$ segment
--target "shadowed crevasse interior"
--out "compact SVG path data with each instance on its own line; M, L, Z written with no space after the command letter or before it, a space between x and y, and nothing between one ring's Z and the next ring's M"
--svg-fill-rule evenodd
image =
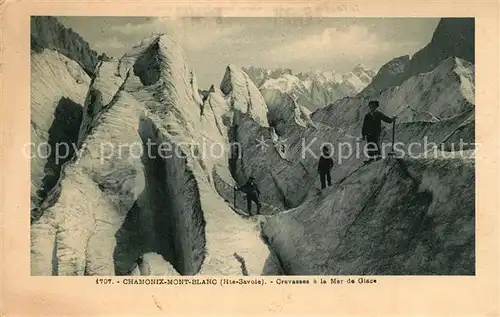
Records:
M36 192L40 203L44 201L47 197L49 192L53 189L60 177L62 166L74 156L76 143L78 139L78 130L82 120L82 106L63 96L59 101L54 112L54 120L48 131L48 148L50 152L44 167L44 171L45 175L42 180L41 188ZM32 210L31 218L34 219L38 217L39 208Z
M151 155L143 157L148 193L148 199L154 225L152 229L155 233L157 250L166 260L170 262L181 275L195 275L200 269L205 256L205 221L199 195L197 182L192 172L187 166L186 159L173 155L169 158L161 157L155 144L159 144L166 141L152 119L142 118L140 124L140 134L145 145L149 140Z
M133 66L134 74L140 78L142 84L146 86L151 85L157 82L160 78L161 73L160 68L160 62L161 54L158 54L159 46L157 38L151 45L136 61Z

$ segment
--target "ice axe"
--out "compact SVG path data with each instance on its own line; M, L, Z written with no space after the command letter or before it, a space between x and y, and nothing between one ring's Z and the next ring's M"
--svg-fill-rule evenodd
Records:
M391 157L395 155L394 147L395 137L395 126L396 118L394 118L394 121L392 123L392 139L391 150L388 154L388 156L392 156Z
M236 210L236 195L237 187L233 187L233 205Z

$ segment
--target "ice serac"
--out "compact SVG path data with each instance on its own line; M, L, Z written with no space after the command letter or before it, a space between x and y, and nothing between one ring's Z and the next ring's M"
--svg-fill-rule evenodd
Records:
M235 65L228 65L224 76L220 85L220 90L226 95L230 95L231 105L231 110L244 114L248 114L251 119L263 126L268 126L267 117L267 106L262 96L257 88L245 73Z
M98 70L93 78L84 103L83 116L78 135L78 146L81 147L84 139L88 134L92 128L94 121L97 117L105 108L109 106L123 83L124 79L116 74L119 63L119 59L111 58L109 59L100 61L97 66Z
M83 107L87 91L91 80L78 63L53 50L42 49L38 52L31 51L31 141L33 146L25 151L31 151L31 206L33 210L33 217L36 217L36 209L50 190L56 183L59 177L61 166L75 153L78 137L78 131L83 115Z
M261 196L264 203L283 208L283 202L280 198L279 190L274 183L268 167L272 160L283 161L277 151L273 151L274 147L270 147L267 143L272 137L272 130L268 122L268 108L261 94L254 84L242 70L233 65L229 65L220 85L221 97L228 103L229 111L223 118L223 122L227 129L228 143L230 144L228 160L231 175L238 185L243 185L251 175L261 187ZM243 201L240 197L237 201Z
M276 252L286 274L297 275L453 275L475 275L475 256L474 161L462 157L453 159L385 159L358 169L342 182L298 207L269 219L264 227L264 236Z
M355 135L359 135L364 116L368 111L367 105L369 100L374 99L380 101L380 110L390 116L398 116L398 123L420 121L428 121L435 122L452 118L462 113L472 111L475 103L474 98L475 91L474 78L474 66L466 61L458 58L451 57L443 61L440 65L430 72L411 77L399 86L386 89L374 96L359 96L352 98L344 98L328 106L313 113L311 117L315 121L328 125L342 128ZM339 113L343 115L334 115Z
M161 215L155 225L159 227L166 226L166 236L159 237L162 242L162 255L167 256L172 253L170 261L182 275L222 275L261 274L267 266L265 262L269 254L268 248L260 239L258 227L253 223L243 219L230 208L217 192L213 175L228 175L227 130L223 123L222 115L229 110L230 106L219 91L213 90L201 106L194 93L198 89L193 85L192 74L187 68L184 54L178 46L165 37L161 37L159 43L162 64L160 77L163 94L157 93L147 99L152 103L157 102L168 103L167 110L141 117L140 130L141 138L145 144L150 141L154 144L171 144L176 152L183 154L160 158L160 148L155 148L152 153L158 155L154 160L146 158L147 177L152 178L163 175L153 183L147 182L147 186L151 185L151 201L156 214ZM259 105L254 101L242 107L232 106L261 122L266 123L266 118L261 116ZM249 91L249 95L233 96L239 103L249 98L254 98L256 92ZM238 81L232 84L235 90L246 89L246 84ZM237 89L239 83L243 86ZM216 149L214 153L209 151Z
M58 182L41 206L41 217L32 224L31 229L32 254L31 258L32 275L115 275L115 247L121 243L120 230L126 219L136 218L141 204L137 201L144 188L144 175L140 158L131 154L126 147L119 152L120 145L130 146L140 141L137 132L138 117L142 107L130 94L119 90L113 99L113 104L103 109L92 121L92 128L86 133L80 155L65 164ZM142 249L137 248L137 257ZM135 236L135 243L140 244ZM93 108L89 103L87 107Z
M230 108L225 99L214 96L202 105L197 94L195 75L188 67L184 53L178 45L166 36L155 35L141 42L119 60L101 61L85 105L85 121L80 132L82 153L79 158L66 163L59 181L43 204L41 217L31 226L32 250L31 263L32 275L117 275L138 274L134 270L136 258L144 254L158 254L155 261L148 261L149 271L158 274L170 265L159 265L167 260L180 275L210 274L237 275L245 274L254 275L277 270L267 247L261 240L258 225L238 216L217 193L213 177L215 169L222 175L229 175L227 152L222 114ZM223 145L220 158L204 151L213 144Z

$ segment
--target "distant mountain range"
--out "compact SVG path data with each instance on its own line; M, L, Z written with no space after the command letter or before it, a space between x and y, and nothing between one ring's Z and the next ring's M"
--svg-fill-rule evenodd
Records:
M352 96L363 90L371 81L376 72L361 65L356 65L350 72L342 74L331 71L317 71L301 72L293 74L291 70L282 68L270 69L251 67L243 69L248 75L259 89L263 95L267 104L275 102L275 98L283 94L289 94L300 100L300 104L312 111L323 107L341 98L348 96Z

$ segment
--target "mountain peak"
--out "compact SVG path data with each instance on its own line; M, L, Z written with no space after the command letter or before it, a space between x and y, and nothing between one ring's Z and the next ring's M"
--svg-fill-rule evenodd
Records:
M36 52L39 52L45 48L50 49L54 49L63 55L77 62L85 71L88 75L93 75L98 61L98 53L90 48L89 43L85 41L82 37L70 28L66 28L61 24L57 18L50 16L31 16L31 49Z
M449 57L458 57L471 63L475 62L474 48L475 36L475 25L474 18L441 18L434 32L430 43L414 54L407 68L403 79L407 79L417 74L430 71L443 61Z
M242 70L251 78L255 85L259 88L266 80L271 79L276 79L283 75L287 74L291 75L292 73L291 69L285 68L272 68L270 69L251 66L249 67L243 67Z

